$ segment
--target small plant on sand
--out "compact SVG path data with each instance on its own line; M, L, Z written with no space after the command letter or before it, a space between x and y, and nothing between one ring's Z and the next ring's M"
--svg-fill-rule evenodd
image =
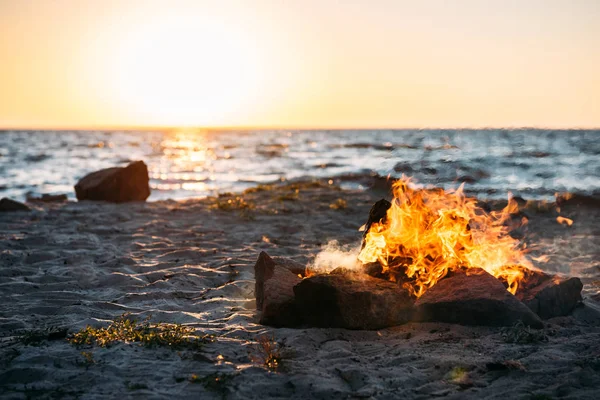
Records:
M266 367L271 370L276 370L280 368L282 359L281 350L281 346L275 341L273 337L269 337L266 335L258 336L256 345L254 345L253 350L250 355L250 359L255 363Z
M193 335L195 329L179 324L171 324L161 323L151 324L149 321L150 316L140 323L130 317L130 313L126 313L117 318L106 328L96 328L89 326L82 330L70 336L68 339L73 345L97 345L103 347L108 346L117 342L123 342L128 343L137 342L149 347L158 346L165 346L177 349L188 348L195 349L212 340L212 335L205 335L201 337Z
M347 208L347 204L346 200L339 198L337 200L329 205L330 208L334 210L342 210Z
M523 344L540 342L549 340L542 330L535 330L525 325L522 321L518 321L514 326L508 328L504 328L501 332L502 339L508 343L516 343Z

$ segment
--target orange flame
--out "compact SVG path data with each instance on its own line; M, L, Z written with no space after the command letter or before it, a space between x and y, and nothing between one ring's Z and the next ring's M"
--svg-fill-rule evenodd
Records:
M383 268L383 273L391 272L390 280L402 280L404 286L417 298L450 272L463 268L481 268L508 284L508 290L514 294L529 268L533 268L518 240L511 237L505 224L518 209L516 202L509 196L508 205L500 212L487 213L477 206L476 199L465 197L462 184L457 190L447 192L441 189L416 190L411 187L409 178L404 177L393 184L394 199L385 219L371 225L358 258L364 264L378 262Z
M570 226L573 224L573 220L565 217L559 216L556 219L556 220L559 224L564 225Z

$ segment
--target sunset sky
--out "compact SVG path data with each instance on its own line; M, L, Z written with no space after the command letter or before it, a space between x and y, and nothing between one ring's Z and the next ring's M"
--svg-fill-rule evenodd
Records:
M250 0L241 1L61 0L0 0L0 127L43 128L142 126L276 126L299 127L474 127L489 126L600 127L600 0L412 1L390 0L304 1Z

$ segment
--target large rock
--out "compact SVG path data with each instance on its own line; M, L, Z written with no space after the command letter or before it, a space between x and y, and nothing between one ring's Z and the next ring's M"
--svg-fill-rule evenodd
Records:
M255 265L255 288L256 306L260 313L260 318L259 322L263 324L277 326L294 326L300 324L299 315L294 300L294 292L293 288L301 281L301 277L295 272L299 268L299 264L291 260L281 258L273 259L265 252L261 252Z
M326 275L317 275L304 279L294 288L297 308L302 314L303 321L311 326L320 327L331 327L353 329L378 329L402 324L407 322L411 319L413 310L413 301L406 290L394 283L374 278L365 274L349 273L338 273L334 272Z
M448 277L441 280L434 286L427 290L416 302L416 320L455 323L465 325L511 326L520 321L534 328L542 328L543 324L538 316L509 292L499 280L481 269L470 269L468 276L465 272L459 271Z
M24 211L30 211L30 208L26 205L24 204L8 198L3 198L1 199L0 200L0 212Z
M136 201L144 201L150 196L149 178L147 166L143 161L135 161L125 167L117 167L100 170L89 174L82 178L75 186L76 196L78 200L90 200L105 201L117 203Z
M544 319L560 316L564 316L570 313L582 299L581 293L583 285L579 278L573 277L569 278L549 275L536 271L531 271L524 282L520 285L515 296L520 300L539 316Z

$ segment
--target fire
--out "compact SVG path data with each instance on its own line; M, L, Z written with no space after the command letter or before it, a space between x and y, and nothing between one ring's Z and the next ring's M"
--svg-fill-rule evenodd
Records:
M556 219L556 220L559 224L564 225L570 226L573 224L573 220L565 217L559 216Z
M358 258L364 264L378 262L391 280L399 281L417 298L450 272L460 269L481 268L508 284L508 290L514 294L529 268L533 268L519 241L508 235L508 228L504 225L518 209L516 202L509 197L508 205L500 212L487 213L476 204L476 199L465 197L462 184L456 191L445 191L441 189L430 189L418 190L411 187L410 179L404 177L393 184L394 199L385 219L371 225Z

